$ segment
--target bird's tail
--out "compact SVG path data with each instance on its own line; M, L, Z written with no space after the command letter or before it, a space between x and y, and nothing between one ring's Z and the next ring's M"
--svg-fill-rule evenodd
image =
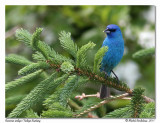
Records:
M100 90L100 99L102 99L106 98L110 96L110 88L103 84L102 83Z

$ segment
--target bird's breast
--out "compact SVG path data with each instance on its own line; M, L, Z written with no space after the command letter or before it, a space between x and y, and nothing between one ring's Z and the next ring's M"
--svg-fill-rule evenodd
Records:
M105 54L102 60L102 68L106 69L111 70L119 63L122 58L124 50L124 43L119 41L114 41L116 42L112 42L106 43L103 45L108 46L108 50Z

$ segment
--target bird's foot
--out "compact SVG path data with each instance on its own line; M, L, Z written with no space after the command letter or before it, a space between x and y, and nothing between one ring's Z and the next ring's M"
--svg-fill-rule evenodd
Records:
M107 72L104 71L105 75L105 79L107 79L108 75Z
M110 71L114 74L114 75L116 79L118 84L120 83L118 76L115 74L113 70Z

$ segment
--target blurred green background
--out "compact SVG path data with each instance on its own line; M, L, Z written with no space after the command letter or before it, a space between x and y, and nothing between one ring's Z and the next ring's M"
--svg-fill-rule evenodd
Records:
M91 6L85 5L87 6L6 6L6 47L6 55L7 55L12 53L22 55L31 60L33 51L20 42L17 41L15 37L15 31L19 28L23 28L27 30L32 33L35 31L36 27L43 27L44 29L42 36L43 41L50 45L58 52L66 56L70 56L62 48L58 39L60 31L64 30L71 33L73 39L79 47L91 41L96 44L95 48L88 53L88 64L93 65L93 61L94 55L101 46L104 39L106 35L103 32L107 25L112 24L116 24L120 26L124 38L125 44L125 49L124 56L119 65L114 70L117 75L118 75L119 79L125 81L132 88L139 86L145 88L145 95L155 99L155 56L142 58L138 59L133 59L132 54L139 50L147 48L155 47L155 6ZM37 84L39 80L37 80L30 84L25 85L20 88L15 89L6 95L6 98L9 99L17 95L23 96L19 100L24 96L29 93L32 88ZM14 79L18 78L17 71L22 67L16 65L6 64L6 83ZM95 93L99 90L99 85L94 85L88 84L83 87L76 92L80 94L83 92L90 94ZM7 114L15 107L18 102L14 102L14 104L10 104L9 102L6 102L6 108ZM120 107L121 103L117 104L112 103L110 108ZM115 90L113 90L112 93L120 93Z

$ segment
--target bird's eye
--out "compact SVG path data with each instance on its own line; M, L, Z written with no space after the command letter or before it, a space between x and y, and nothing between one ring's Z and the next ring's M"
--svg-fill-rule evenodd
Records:
M115 32L117 30L115 29L110 29L111 32Z

